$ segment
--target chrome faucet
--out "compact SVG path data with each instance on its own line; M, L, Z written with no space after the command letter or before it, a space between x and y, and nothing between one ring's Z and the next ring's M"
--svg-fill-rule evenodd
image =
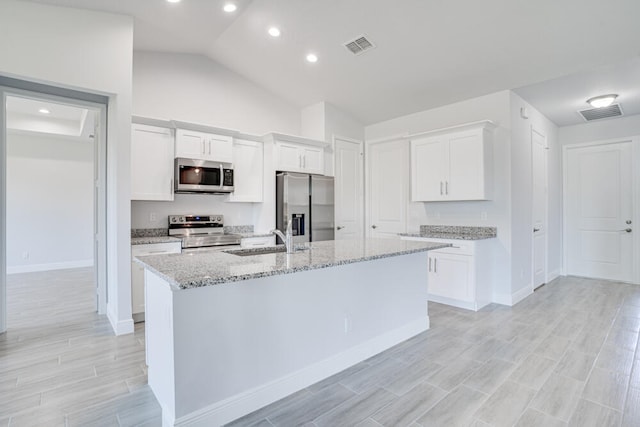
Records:
M277 229L271 230L271 233L277 235L284 242L287 254L290 254L294 252L293 244L292 227L292 223L291 219L289 219L286 230L286 234L282 233L281 231Z

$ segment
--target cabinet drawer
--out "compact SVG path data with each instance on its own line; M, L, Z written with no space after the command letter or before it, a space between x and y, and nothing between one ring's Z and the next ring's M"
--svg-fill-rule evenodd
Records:
M259 237L243 238L241 240L241 247L244 248L260 247L269 246L275 246L275 236L263 236Z
M181 253L181 244L180 240L175 242L159 243L150 244L134 245L133 244L131 252L133 257L139 256L160 254L173 253Z

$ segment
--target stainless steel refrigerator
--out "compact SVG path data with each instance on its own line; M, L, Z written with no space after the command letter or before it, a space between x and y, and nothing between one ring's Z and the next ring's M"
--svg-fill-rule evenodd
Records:
M276 177L276 226L280 231L286 232L288 220L292 219L293 242L300 243L313 241L334 240L334 181L333 177L287 172L277 172Z

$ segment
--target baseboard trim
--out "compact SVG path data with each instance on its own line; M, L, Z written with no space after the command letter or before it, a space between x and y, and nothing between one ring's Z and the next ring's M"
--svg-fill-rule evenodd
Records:
M168 424L175 426L219 426L230 422L313 384L375 355L420 333L429 329L429 317L425 319L419 319L399 328L365 342L346 351L285 376L183 416Z
M562 273L562 269L557 269L550 272L548 272L547 277L546 283L548 283L563 275Z
M81 260L64 262L40 264L13 266L7 266L7 275L14 274L36 272L76 268L87 267L92 267L94 263L93 259L87 259L85 260Z
M500 304L509 306L513 306L527 297L533 293L531 285L530 284L517 291L511 294L502 293L494 294L493 297L493 302Z
M129 334L134 332L134 323L132 318L124 320L117 320L117 316L110 310L107 310L107 317L109 320L113 330L116 336L121 335Z

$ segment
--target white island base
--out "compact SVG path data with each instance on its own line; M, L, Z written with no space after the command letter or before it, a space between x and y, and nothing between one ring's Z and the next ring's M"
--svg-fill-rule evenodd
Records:
M224 424L258 409L349 367L428 329L426 251L373 260L190 289L177 289L152 271L146 270L146 329L149 384L162 407L163 425L215 426Z

